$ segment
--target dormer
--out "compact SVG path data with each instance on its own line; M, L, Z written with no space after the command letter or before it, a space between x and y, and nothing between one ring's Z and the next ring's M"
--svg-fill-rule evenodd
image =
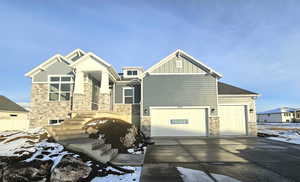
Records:
M123 77L126 78L138 78L144 71L145 70L141 67L122 67Z

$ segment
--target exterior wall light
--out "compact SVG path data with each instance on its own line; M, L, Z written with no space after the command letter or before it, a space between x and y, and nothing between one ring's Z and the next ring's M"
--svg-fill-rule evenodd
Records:
M147 114L148 113L148 109L146 107L144 110L144 114Z

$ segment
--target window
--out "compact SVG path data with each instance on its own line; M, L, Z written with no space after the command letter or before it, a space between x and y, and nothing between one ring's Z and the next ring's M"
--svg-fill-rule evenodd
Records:
M57 125L64 121L65 120L61 120L57 119L59 120L49 120L49 125Z
M71 76L51 76L49 80L49 101L66 101L70 100L70 96L72 79Z
M137 75L138 72L135 70L136 71L132 71L132 73L133 75Z
M128 70L127 73L128 76L134 76L138 74L137 70Z
M171 119L170 122L172 124L188 124L188 119Z
M182 68L182 60L176 60L176 68Z
M126 104L133 104L134 102L134 88L132 87L125 87L127 88L123 88L123 103Z
M10 114L10 117L17 117L19 115L15 114Z

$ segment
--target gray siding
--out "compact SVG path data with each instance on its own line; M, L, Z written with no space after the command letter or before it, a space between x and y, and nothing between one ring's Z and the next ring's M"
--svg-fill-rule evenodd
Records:
M182 57L178 58L177 57L173 57L167 62L162 65L153 71L153 73L205 73L205 71L200 68L193 63L186 59ZM182 60L182 68L176 68L176 61L177 59Z
M217 93L216 78L210 75L149 75L143 78L143 110L147 109L149 111L149 106L210 106L216 110L211 115L217 115ZM149 115L149 112L144 112L144 115Z
M68 75L73 74L72 72L72 68L69 67L67 63L63 62L58 62L58 61L47 67L48 68L44 71L41 71L34 76L32 80L34 81L32 82L47 82L48 80L48 75Z
M135 89L135 95L134 93L135 99L134 97L135 103L140 103L141 94L141 90L140 85L130 85L129 81L128 83L124 82L118 82L116 83L115 94L115 103L123 103L123 87L134 87Z

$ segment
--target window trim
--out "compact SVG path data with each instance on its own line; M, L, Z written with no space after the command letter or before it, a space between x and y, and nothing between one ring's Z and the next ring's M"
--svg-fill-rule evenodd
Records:
M127 69L125 70L126 74L123 75L126 77L138 77L138 76L140 72L138 69ZM128 74L129 70L131 73L131 75ZM136 75L132 73L136 72L137 74Z
M123 87L122 90L122 100L123 104L135 104L135 88L133 87ZM131 96L125 96L125 90L128 89L134 90L133 91L133 95ZM133 102L131 103L125 103L125 97L133 97L132 101L133 99Z
M48 101L51 102L67 102L71 100L72 86L73 82L74 83L73 79L73 75L48 75ZM50 100L50 93L57 93L57 92L51 92L50 89L50 84L58 84L59 86L58 90L58 100ZM61 91L61 84L70 84L70 91ZM69 100L61 100L61 93L69 93L70 95L70 96ZM70 81L61 81L62 76L63 77L70 77ZM58 81L51 81L51 77L58 77L61 79Z

